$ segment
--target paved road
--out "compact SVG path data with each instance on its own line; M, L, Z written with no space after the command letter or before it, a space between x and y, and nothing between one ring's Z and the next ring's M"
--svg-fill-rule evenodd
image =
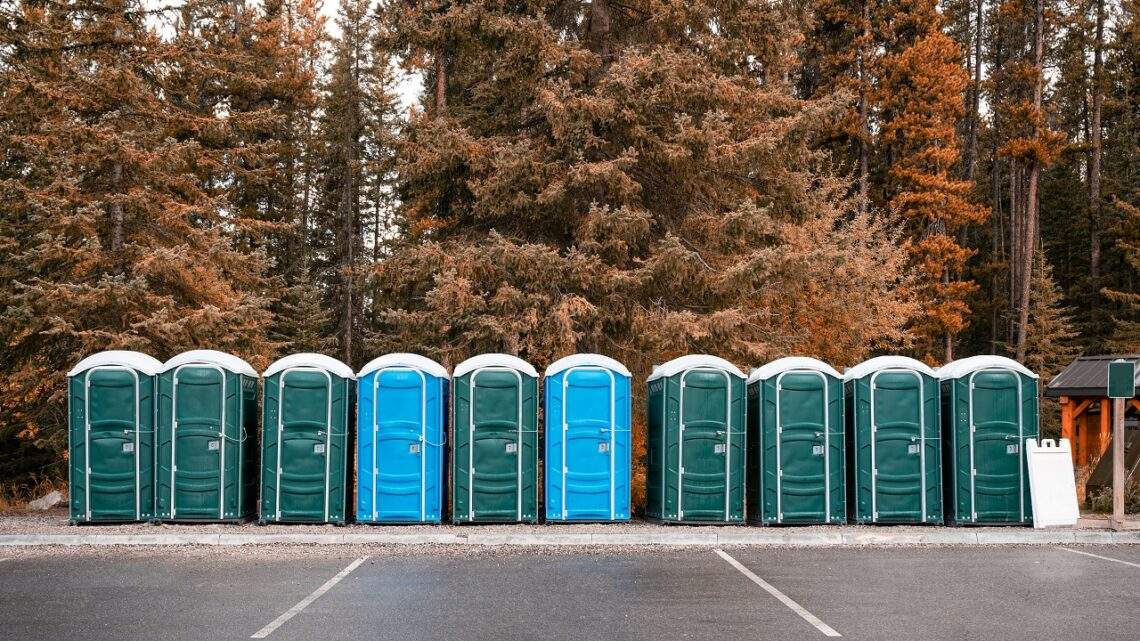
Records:
M260 632L270 640L295 641L383 639L464 641L569 640L772 639L782 641L825 639L828 631L852 639L1136 640L1140 634L1140 546L1097 546L1067 550L1055 547L771 549L680 550L568 551L510 553L433 550L403 551L336 548L265 552L205 550L106 550L96 553L2 552L0 564L0 640L78 639L105 641L124 639L247 639Z

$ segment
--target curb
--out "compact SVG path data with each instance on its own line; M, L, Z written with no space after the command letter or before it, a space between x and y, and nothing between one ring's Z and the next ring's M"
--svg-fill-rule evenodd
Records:
M1140 531L1076 530L1009 530L933 529L926 531L830 531L765 528L751 529L731 528L721 532L649 531L641 533L592 533L570 532L528 533L481 532L459 533L387 533L381 532L330 534L305 533L257 534L223 533L148 534L20 534L0 535L0 547L79 546L175 546L198 545L221 546L271 545L367 545L528 547L575 546L679 546L690 547L745 546L768 547L883 547L937 545L973 546L978 545L1073 545L1140 544Z

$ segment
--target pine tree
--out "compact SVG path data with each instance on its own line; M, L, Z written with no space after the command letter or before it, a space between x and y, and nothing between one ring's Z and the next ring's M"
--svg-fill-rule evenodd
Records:
M1053 279L1053 271L1042 250L1037 250L1034 259L1032 294L1024 364L1030 369L1040 375L1042 381L1049 381L1076 358L1080 351L1075 341L1079 335L1072 324L1072 309L1065 306L1062 292ZM1060 432L1059 420L1060 410L1055 399L1043 398L1040 412L1042 433L1046 437L1057 437Z
M333 315L326 305L325 294L320 285L315 283L298 282L279 291L279 299L275 301L277 310L269 337L283 346L279 353L286 354L305 352L334 353L337 345L336 337L329 330L332 325Z
M241 252L265 252L269 268L264 295L270 299L275 325L294 327L296 320L282 317L287 311L279 299L294 298L311 285L307 266L313 262L306 236L311 200L311 153L307 152L317 105L319 73L323 52L324 22L313 0L273 0L256 4L240 0L190 0L180 6L172 48L180 52L194 51L194 63L177 66L167 90L173 100L211 122L211 130L201 141L219 158L219 164L198 167L203 182L227 201L236 233L234 239ZM290 339L276 331L280 341L274 351L290 351Z
M1109 348L1121 352L1133 353L1140 352L1140 1L1127 0L1122 3L1106 62L1106 79L1109 85L1106 93L1105 196L1112 206L1106 207L1107 236L1114 239L1115 252L1107 252L1104 279L1113 281L1102 290L1109 302L1115 305Z
M886 51L877 64L880 76L875 101L882 114L878 140L880 155L891 159L883 181L889 208L908 220L912 261L918 273L914 294L924 312L914 320L917 355L929 361L953 359L953 337L964 329L970 316L968 298L977 286L960 277L971 252L957 243L957 236L965 226L986 221L986 211L971 200L972 183L958 178L959 148L956 128L964 113L964 98L969 78L960 63L962 53L952 39L941 31L941 18L932 2L905 2L891 8L884 20L892 27L886 38Z
M363 209L361 222L367 263L374 265L385 259L401 233L398 220L399 198L398 192L397 155L405 120L402 112L394 61L389 52L391 48L390 35L381 23L377 29L370 78L371 82L367 85L368 97L364 104L367 110L365 141L367 153L363 171L365 205ZM383 351L386 339L383 335L381 300L384 294L376 290L376 281L370 277L370 269L364 268L362 297L363 313L361 332L362 342L369 352Z
M799 54L798 92L802 97L812 99L840 94L848 96L851 104L830 130L822 136L821 147L828 150L834 159L837 170L854 172L856 189L862 213L871 207L871 135L873 69L877 59L874 29L880 5L869 0L817 0L807 4L810 19Z
M960 60L969 80L964 97L965 116L960 119L958 128L960 145L962 152L961 177L971 183L971 188L977 191L975 182L980 158L980 142L983 125L981 107L982 73L982 60L985 4L983 0L944 0L942 14L945 25L944 31L957 45L963 54Z
M284 53L279 57L280 63L273 76L274 93L279 96L276 108L281 114L279 126L275 130L274 171L270 192L278 210L279 230L272 237L276 294L272 309L274 314L274 340L280 344L279 354L308 351L333 353L337 343L332 333L332 316L325 304L325 291L314 272L317 261L313 239L319 189L320 159L324 156L319 130L320 87L327 49L324 19L315 0L283 0L277 3L267 3L265 10L272 26L268 31L281 41Z
M1010 343L1016 358L1023 360L1026 354L1029 306L1032 284L1033 255L1040 235L1039 218L1041 172L1053 162L1062 143L1061 138L1047 127L1044 99L1046 29L1052 26L1046 22L1046 0L1004 0L997 5L1001 43L1007 52L1005 65L994 73L995 80L1005 85L1001 98L994 107L1004 126L998 154L1008 162L1008 175L1010 306Z
M450 363L477 351L502 350L541 362L581 349L614 354L643 373L655 360L691 351L711 351L750 364L797 349L847 363L874 348L908 340L902 328L912 309L899 293L906 259L888 220L855 214L859 203L847 196L850 183L825 171L826 157L812 150L826 122L841 114L845 105L833 95L797 100L789 81L792 62L783 54L798 37L789 7L675 3L665 12L646 5L599 2L549 15L535 5L459 4L388 5L386 15L403 61L429 76L427 105L409 124L400 151L401 227L408 237L375 271L386 300L386 328L392 347L422 349Z
M1130 280L1132 284L1131 288L1111 289L1106 288L1103 292L1107 298L1117 303L1121 309L1117 315L1115 329L1111 342L1112 349L1122 353L1140 353L1140 292L1137 284L1140 279L1140 207L1119 200L1114 205L1123 212L1123 217L1117 231L1117 246L1131 269Z
M19 28L1 34L0 146L6 150L3 189L3 298L7 304L0 319L0 337L4 346L0 392L7 398L0 421L54 452L59 461L66 449L64 373L83 356L109 347L139 349L162 358L187 348L208 346L252 357L265 354L264 255L236 250L226 201L199 179L198 167L220 165L221 159L192 133L207 135L216 121L169 99L163 88L174 68L195 63L195 52L173 49L147 21L155 13L138 0L113 0L97 5L22 3L17 7Z
M340 4L337 22L341 35L333 46L333 58L326 81L319 132L322 155L319 160L321 181L316 213L314 241L318 252L314 268L325 285L332 312L340 359L351 365L363 364L359 357L363 311L362 288L364 253L363 224L368 208L368 179L366 172L376 148L368 136L375 131L371 101L376 80L375 22L369 14L370 0L346 0Z

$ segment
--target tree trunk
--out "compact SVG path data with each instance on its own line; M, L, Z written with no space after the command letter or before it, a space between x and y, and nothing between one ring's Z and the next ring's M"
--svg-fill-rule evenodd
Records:
M122 177L122 163L115 161L111 169L111 186L110 193L113 199L109 207L111 222L110 251L117 253L122 251L124 244L124 214L122 206L118 199L120 192Z
M589 71L588 76L588 82L591 86L599 81L611 63L611 42L612 18L609 4L610 0L592 0L587 25L587 43L590 49L600 60L599 66Z
M356 229L355 220L358 206L357 189L357 170L360 122L360 53L358 49L353 56L348 97L350 104L346 105L346 120L343 124L341 143L345 154L342 175L341 191L337 209L341 230L343 246L342 280L343 292L342 342L344 362L351 367L353 363L353 346L355 317L354 290Z
M1031 291L1032 255L1037 236L1038 204L1038 186L1042 164L1040 156L1033 156L1030 162L1025 204L1025 216L1023 234L1023 246L1024 254L1021 258L1022 272L1022 280L1019 294L1018 323L1016 343L1016 360L1023 361L1026 355L1026 342L1029 311L1029 302ZM1044 51L1044 0L1037 0L1036 4L1034 38L1034 68L1035 78L1033 98L1034 112L1039 115L1042 109L1044 76L1043 75ZM1034 139L1038 142L1042 140L1041 121L1037 119L1034 126Z
M612 23L609 5L609 0L592 0L589 21L589 39L590 49L602 59L603 67L608 66L611 54L610 43L610 35L612 28Z
M991 152L991 190L992 194L991 217L991 261L1000 262L1002 251L1004 230L1002 224L1001 189L1001 164L998 157L998 136L1000 132L1000 121L995 113L994 122L993 140ZM998 341L1000 286L999 271L991 266L991 285L990 289L991 301L990 353L997 354Z
M300 211L298 215L300 228L298 232L300 245L300 260L299 277L306 280L309 276L308 269L311 250L308 241L309 215L313 202L313 194L314 186L312 161L302 155L302 194L300 206ZM305 134L304 145L311 145L314 136L313 125L313 119L311 114L305 117Z
M1103 145L1102 112L1104 87L1103 80L1103 58L1105 13L1104 0L1096 0L1096 27L1095 32L1092 98L1091 153L1089 176L1090 197L1089 204L1090 230L1090 286L1092 298L1092 308L1095 320L1100 287L1102 205L1101 180Z
M1010 279L1008 293L1008 307L1010 311L1008 322L1007 343L1011 345L1016 344L1019 294L1020 290L1022 264L1021 260L1023 208L1023 203L1019 189L1020 183L1020 167L1018 161L1014 158L1009 158L1009 245L1008 266L1010 273Z
M974 33L973 78L971 92L972 103L970 107L970 122L967 146L966 179L972 182L975 180L978 151L978 136L980 112L982 37L984 0L976 0L975 28Z
M999 159L999 142L1001 137L1002 123L999 111L994 110L990 152L991 168L991 260L996 264L1000 264L1005 255L1005 250L1008 246L1005 241L1002 206L1002 188L1001 163ZM991 265L991 286L990 291L991 303L990 353L998 354L999 330L1001 319L999 302L1002 297L1000 293L1000 271ZM992 49L993 65L999 68L1003 63L1003 56L1001 46L1001 21L994 24L996 32L995 44ZM994 102L996 102L998 88L995 88ZM977 64L980 71L980 59Z
M374 196L374 213L372 241L373 242L372 253L372 260L374 263L379 262L380 252L380 232L381 226L382 208L381 204L383 196L383 184L381 180L377 179L377 183L376 192Z
M858 167L859 213L867 213L869 206L869 157L868 140L870 135L868 126L869 112L866 72L866 43L869 38L869 0L864 0L861 11L862 33L858 49L859 105L859 123L860 129Z
M944 337L944 362L949 362L953 360L953 351L954 337L952 333L948 331ZM950 281L950 273L948 268L944 268L941 278L942 285L948 285Z
M441 117L445 115L447 111L446 87L447 83L446 68L442 52L436 52L434 63L435 83L435 103L436 117Z

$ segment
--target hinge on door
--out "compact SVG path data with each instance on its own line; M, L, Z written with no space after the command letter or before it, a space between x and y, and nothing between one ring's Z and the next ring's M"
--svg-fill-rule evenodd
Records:
M974 476L978 475L977 474L977 472L976 468L972 468L971 470L971 474Z
M683 475L685 472L685 468L681 467L680 466L679 473Z

